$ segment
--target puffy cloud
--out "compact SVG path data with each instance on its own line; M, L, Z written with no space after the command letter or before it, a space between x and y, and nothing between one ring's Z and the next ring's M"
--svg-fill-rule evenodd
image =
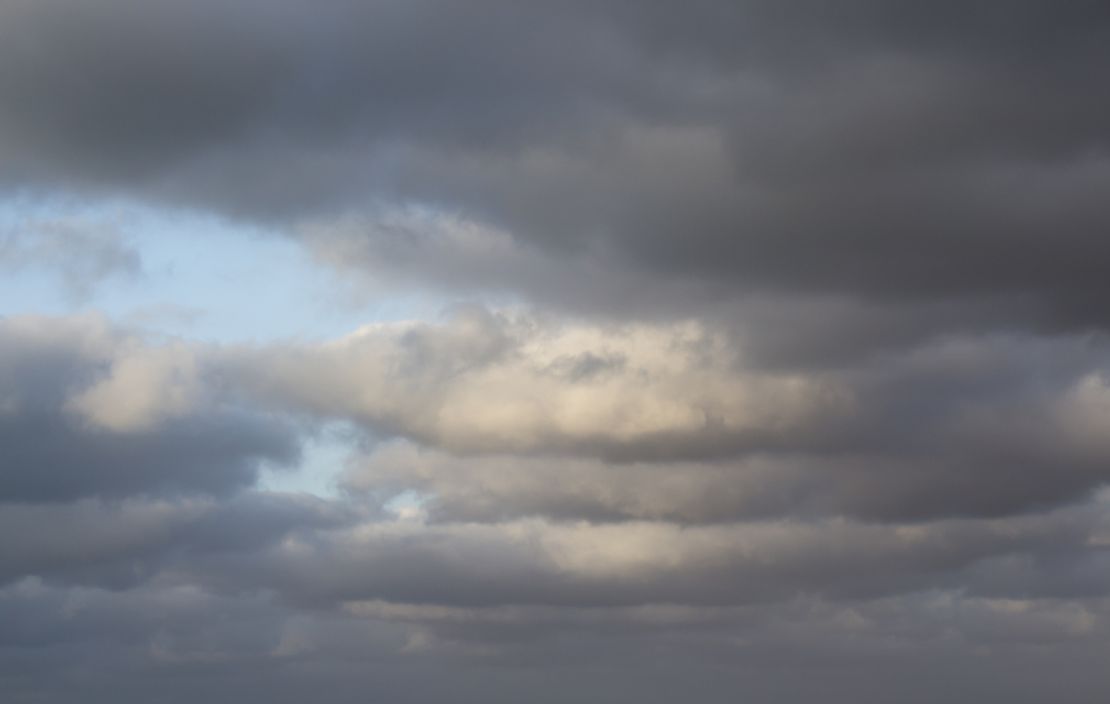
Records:
M804 434L808 425L831 412L851 412L851 396L834 382L798 374L745 373L726 339L697 324L605 326L565 324L525 315L513 316L468 307L441 324L378 324L322 346L232 351L224 362L252 393L297 409L360 420L373 430L404 435L459 451L570 452L634 458L645 456L703 456L773 443L793 433Z
M110 375L69 399L66 409L76 412L91 424L115 431L132 431L155 425L167 419L187 415L196 408L198 389L196 362L190 350L179 344L152 350L143 349L124 352L112 358Z
M473 312L439 325L385 325L315 349L257 351L244 365L248 389L296 408L358 420L378 436L398 435L412 442L382 446L347 471L348 488L375 493L412 489L427 494L434 519L486 519L534 515L595 519L659 519L712 522L778 515L847 515L870 520L923 520L948 516L998 516L1047 508L1080 499L1107 482L1103 372L1107 350L1101 338L982 335L947 338L845 368L781 371L746 366L743 341L699 324L601 327L524 317L508 318Z
M178 344L147 344L112 328L99 318L11 318L0 320L0 439L5 449L0 462L0 500L70 500L85 496L121 496L149 492L226 492L253 483L259 462L290 463L299 450L286 421L263 412L230 406L204 394L190 351Z

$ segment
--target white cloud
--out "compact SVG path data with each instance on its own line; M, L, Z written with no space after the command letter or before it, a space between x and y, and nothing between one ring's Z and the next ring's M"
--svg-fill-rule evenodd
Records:
M851 396L842 385L813 375L746 372L725 339L697 322L611 326L555 321L523 314L467 309L441 324L393 323L369 326L327 345L240 351L226 359L254 393L294 408L356 419L375 431L400 434L456 451L540 452L558 450L639 454L674 451L681 455L713 451L713 444L743 435L772 436L806 429L807 424L831 413L851 413Z
M117 432L144 430L173 418L186 415L196 410L203 392L199 378L198 363L195 351L183 344L177 343L159 347L146 347L130 342L112 358L107 376L68 399L67 408L95 426Z

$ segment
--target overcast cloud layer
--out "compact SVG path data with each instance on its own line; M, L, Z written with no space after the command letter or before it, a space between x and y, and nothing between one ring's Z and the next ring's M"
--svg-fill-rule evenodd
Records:
M595 2L9 0L0 10L0 277L35 284L4 288L0 304L0 699L6 702L763 702L1090 703L1110 696L1110 236L1109 10L1104 2L745 1ZM199 292L157 286L191 266L214 272L275 240L294 247L337 306L364 311L362 326L326 336L302 308L278 311L281 335L190 335L190 320L269 295L233 279ZM185 222L198 229L198 247L158 250L153 243ZM321 295L293 275L270 273L297 298ZM410 301L436 301L434 316Z

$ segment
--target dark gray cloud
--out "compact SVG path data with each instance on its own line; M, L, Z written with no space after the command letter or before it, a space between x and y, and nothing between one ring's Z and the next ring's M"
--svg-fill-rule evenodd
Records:
M1082 702L1102 686L1091 668L1106 637L1106 557L1084 543L1107 534L1090 508L1012 523L957 522L894 532L844 524L819 525L747 524L707 533L648 524L622 528L534 523L449 527L430 532L415 524L374 523L336 529L303 513L291 538L226 545L224 560L192 543L147 580L107 590L83 577L67 586L28 577L0 589L0 610L7 626L0 638L5 685L16 699L69 701L72 691L106 693L118 681L125 700L140 700L152 691L197 692L228 702L246 677L255 693L272 684L277 701L293 701L309 688L327 683L325 701L346 702L369 691L442 701L450 694L423 683L429 678L463 687L462 700L484 696L510 702L544 662L545 673L581 673L584 681L560 683L557 693L598 697L595 686L630 688L639 701L666 701L675 688L700 680L710 701L725 701L740 686L766 691L767 700L807 697L775 673L807 671L833 688L833 696L874 701L902 693L937 702L944 692L920 685L932 671L950 671L989 700L1012 701L1008 668L1058 665L1074 677L1062 701ZM1052 691L1061 672L1055 669L1024 682L1033 693ZM891 676L853 685L840 679L878 664ZM658 680L633 675L644 659L659 659ZM1071 585L1085 565L1089 584L1084 592ZM336 610L319 602L337 598L354 598ZM313 599L315 608L295 608L290 600ZM249 507L253 501L229 506L228 515ZM459 673L480 671L482 685ZM534 568L540 581L519 581Z
M202 419L176 421L171 428L117 439L98 431L87 432L73 428L69 420L48 416L34 416L0 420L0 440L5 446L0 494L5 500L66 500L84 496L124 496L137 492L223 492L253 483L259 461L291 462L296 455L296 447L290 443L286 427L235 415L224 414Z
M0 522L7 537L0 545L0 582L7 583L31 576L56 583L113 588L145 583L180 560L198 560L206 556L236 555L261 549L298 530L343 525L358 517L356 512L305 497L248 492L217 500L210 497L163 499L136 498L109 501L88 499L67 503L6 503L0 506Z
M334 220L334 209L367 212L366 236L392 252L397 234L378 237L374 214L408 203L445 211L505 231L516 257L542 256L548 267L606 271L598 292L649 289L648 277L703 292L687 302L701 301L716 289L832 293L927 301L942 298L1012 299L1026 317L1073 327L1105 324L1102 232L1110 223L1102 194L1110 105L1100 87L1110 21L1100 3L1011 2L1004 11L989 3L849 2L830 9L818 3L696 2L678 9L619 2L542 4L421 2L241 3L234 5L110 2L93 6L59 1L8 3L3 16L0 139L8 155L5 178L10 185L90 189L159 198L253 218ZM495 283L574 304L573 286L559 291L545 274L522 282L500 255L478 255L454 276L477 283L493 268ZM432 245L411 266L433 278L447 252Z
M314 605L371 601L462 607L494 607L503 605L605 607L663 603L697 606L729 606L776 602L813 593L834 601L875 598L931 589L960 589L981 597L1010 598L1097 596L1105 592L1110 575L1104 552L1086 545L1100 530L1097 516L1103 506L1005 521L951 521L892 527L837 520L817 522L772 521L697 527L651 522L610 524L562 523L534 520L481 524L374 523L324 534L300 544L281 544L247 557L202 563L197 579L216 573L221 579L279 589L294 602ZM1006 559L1035 565L1026 571L1003 569Z

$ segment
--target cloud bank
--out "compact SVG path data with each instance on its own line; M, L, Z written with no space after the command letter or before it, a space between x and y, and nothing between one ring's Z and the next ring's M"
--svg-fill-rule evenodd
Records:
M545 702L1053 702L1087 704L1110 692L1102 657L1110 643L1110 293L1106 283L1110 104L1102 85L1110 38L1110 14L1101 2L683 2L326 1L170 2L18 0L0 6L0 271L63 289L66 310L45 310L32 287L3 289L0 328L0 683L6 701ZM110 207L143 207L147 244L181 213L220 230L190 255L212 269L266 237L292 243L339 298L432 296L443 315L372 315L359 328L322 336L300 310L284 315L285 337L216 339L154 331L99 310L112 295L194 311L195 301L144 301L143 282L172 276L109 219L87 217ZM232 280L203 297L205 307L264 295ZM127 291L106 291L114 276L131 280Z

